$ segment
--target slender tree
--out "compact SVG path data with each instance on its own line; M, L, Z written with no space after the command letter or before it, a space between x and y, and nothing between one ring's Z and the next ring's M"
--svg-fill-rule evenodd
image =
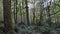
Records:
M51 21L50 12L50 6L48 6L47 9L47 21L50 25Z
M34 0L33 5L34 3L33 14L33 24L35 21L35 0Z
M18 1L16 0L16 18L15 23L17 23L17 15L18 11L17 4L18 6Z
M26 13L27 25L29 25L29 15L28 8L28 4L27 0L25 0L26 8Z
M20 8L21 20L21 24L22 22L22 12L21 1L20 4Z
M12 30L12 24L11 13L11 0L3 0L3 7L4 13L3 11L4 21L4 34L6 34L10 31Z
M16 7L16 3L14 1L14 21L16 24L16 9L15 11Z
M42 17L43 13L43 7L42 3L44 2L40 1L40 19L39 26L42 22L43 16Z

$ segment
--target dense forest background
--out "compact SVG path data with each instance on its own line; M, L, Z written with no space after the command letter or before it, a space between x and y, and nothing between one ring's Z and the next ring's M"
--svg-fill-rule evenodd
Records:
M60 34L60 0L0 0L0 34Z

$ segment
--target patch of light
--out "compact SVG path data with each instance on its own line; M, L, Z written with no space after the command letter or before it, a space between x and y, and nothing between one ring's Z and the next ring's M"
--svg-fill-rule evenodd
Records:
M32 9L36 7L37 3L39 3L39 1L35 1L35 3L28 3L29 10L30 9Z
M45 8L50 5L50 2L52 2L53 4L54 0L45 0L45 3L44 0L43 1L43 4L42 4L44 7Z
M30 3L28 3L28 5L29 9L30 9L34 8L34 4Z

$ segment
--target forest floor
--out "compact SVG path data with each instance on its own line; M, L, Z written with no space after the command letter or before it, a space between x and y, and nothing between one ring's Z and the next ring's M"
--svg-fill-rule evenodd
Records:
M45 24L40 25L42 26L32 25L28 25L30 26L22 24L17 24L15 27L15 33L18 34L60 34L60 24L52 24L52 26L50 28L49 25L47 23ZM3 33L0 29L0 34L4 34Z
M47 24L42 24L41 26L31 25L30 26L24 25L19 25L17 26L18 34L59 34L60 32L60 28L59 27L60 25L54 24L53 23L51 27Z

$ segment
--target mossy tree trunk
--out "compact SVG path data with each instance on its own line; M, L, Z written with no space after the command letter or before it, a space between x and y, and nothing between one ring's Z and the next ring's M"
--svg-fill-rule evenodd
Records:
M12 24L11 13L11 0L3 0L3 10L4 22L4 34L6 34L10 31L12 31Z

